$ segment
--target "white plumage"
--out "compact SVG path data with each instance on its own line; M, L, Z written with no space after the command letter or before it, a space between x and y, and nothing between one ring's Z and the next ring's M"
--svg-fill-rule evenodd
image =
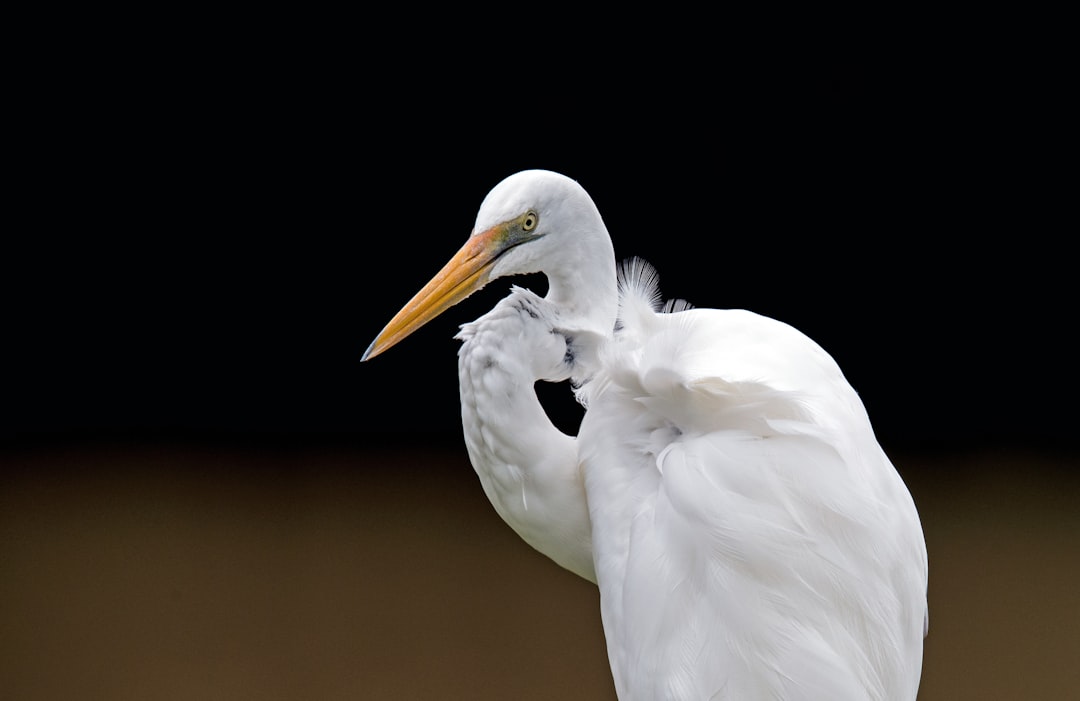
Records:
M364 355L373 357L496 276L544 271L550 288L546 298L516 287L486 315L462 327L459 360L463 426L469 454L486 494L501 517L532 546L599 587L602 618L616 691L622 701L672 699L916 699L926 624L927 560L918 514L906 487L877 442L863 405L831 357L809 338L786 324L742 310L697 309L678 301L661 308L656 273L638 258L616 268L610 237L592 200L576 182L549 171L525 171L505 179L484 199L470 241L387 326ZM551 425L532 386L536 380L571 380L586 410L577 438L567 436Z

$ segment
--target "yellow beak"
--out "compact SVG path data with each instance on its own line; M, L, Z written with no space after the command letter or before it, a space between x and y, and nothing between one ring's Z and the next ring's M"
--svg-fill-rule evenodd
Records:
M520 241L513 241L506 225L499 225L476 235L472 235L464 245L436 275L397 313L378 335L365 352L361 360L366 361L380 354L399 342L450 307L456 304L484 286L490 279L490 269L500 254Z

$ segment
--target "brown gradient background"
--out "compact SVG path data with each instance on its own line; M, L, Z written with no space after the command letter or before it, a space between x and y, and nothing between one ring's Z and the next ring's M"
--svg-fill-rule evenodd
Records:
M1076 699L1080 678L1080 456L1076 448L1075 270L1061 240L1075 195L1039 159L1059 157L1057 85L1043 91L1031 71L972 60L880 65L859 55L822 67L801 54L777 69L701 60L708 73L694 80L685 61L668 68L687 80L644 84L640 76L669 73L650 55L627 91L614 74L591 75L584 96L556 96L553 81L479 96L476 82L491 66L460 71L449 64L461 47L447 47L430 75L388 72L384 45L349 35L304 41L288 28L199 45L200 60L163 40L101 58L97 48L63 64L36 105L33 159L18 164L10 201L31 210L5 228L0 403L0 698L16 700L614 699L595 590L522 544L486 502L461 443L453 334L506 292L494 284L370 364L357 361L378 330L465 240L483 196L500 179L521 168L553 168L582 181L604 213L619 259L638 254L657 266L663 293L702 306L746 308L792 323L832 353L866 404L879 438L908 483L922 515L930 558L930 610L921 701ZM579 412L551 401L552 420L571 432ZM544 280L533 277L515 281L542 293Z
M10 457L0 488L0 685L6 699L57 699L614 699L594 586L562 570L521 542L489 507L462 451L325 449L243 450L237 448L97 445L91 449L43 451ZM926 652L921 700L1072 699L1080 682L1080 596L1080 519L1076 465L1043 455L970 453L947 456L896 456L924 520L931 567L931 625Z

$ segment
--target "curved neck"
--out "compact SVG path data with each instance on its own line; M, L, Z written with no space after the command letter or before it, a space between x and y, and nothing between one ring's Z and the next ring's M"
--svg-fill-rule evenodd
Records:
M462 328L463 345L459 353L459 375L464 436L471 461L486 494L496 511L526 542L562 566L595 583L591 544L591 530L582 477L578 468L576 439L559 431L548 418L535 393L534 385L542 368L561 361L566 349L562 335L554 333L542 308L543 300L524 290L516 290L488 314Z
M545 270L549 283L549 290L546 299L559 309L559 325L567 330L583 330L606 338L612 335L618 311L618 299L615 255L610 237L597 213L595 219L576 236L578 245L573 251L567 251L564 259L556 264L547 266Z

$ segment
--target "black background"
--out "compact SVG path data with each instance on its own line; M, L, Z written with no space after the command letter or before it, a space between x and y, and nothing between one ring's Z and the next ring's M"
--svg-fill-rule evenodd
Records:
M594 197L612 234L618 258L640 255L658 267L663 293L702 306L745 308L788 321L832 352L866 403L885 446L904 450L1007 446L1068 449L1072 411L1060 408L1073 379L1071 254L1065 224L1056 218L1065 189L1055 173L1057 94L1023 75L951 65L788 65L723 71L709 79L631 81L603 74L567 95L534 75L516 85L486 86L484 69L391 76L332 43L297 54L188 63L178 58L143 69L118 56L115 71L70 68L36 114L15 198L26 213L9 229L6 417L1 435L8 445L92 438L393 443L414 438L459 442L454 332L504 294L509 282L500 280L380 358L362 365L360 355L383 325L465 240L484 194L502 178L522 168L549 168L577 178ZM577 410L561 402L551 410L560 424L572 428ZM538 276L515 282L543 289Z

